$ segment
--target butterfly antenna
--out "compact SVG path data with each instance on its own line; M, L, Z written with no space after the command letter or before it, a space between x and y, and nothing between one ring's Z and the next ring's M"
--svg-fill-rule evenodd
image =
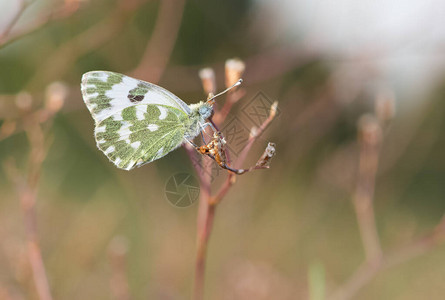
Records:
M234 88L240 85L243 81L242 79L239 79L237 82L223 91L217 94L210 97L207 101L208 102L210 102L217 97L222 95L227 92L233 88Z

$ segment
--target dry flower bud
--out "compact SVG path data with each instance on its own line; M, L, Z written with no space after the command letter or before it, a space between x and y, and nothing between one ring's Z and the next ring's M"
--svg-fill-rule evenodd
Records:
M276 154L275 143L273 143L269 142L264 152L256 164L257 167L268 167L273 156Z
M385 122L389 121L394 117L395 113L395 97L393 93L394 92L381 92L381 93L377 95L375 103L375 111L378 118L381 122Z
M379 123L375 116L370 114L365 114L359 119L358 126L360 137L362 141L363 142L370 145L376 145L380 142L382 134L382 131Z
M230 59L226 61L225 66L225 84L227 88L232 86L233 85L241 78L245 70L245 64L242 60L238 59Z
M275 117L277 110L278 105L278 101L275 101L271 106L270 115L273 119Z
M17 94L15 101L16 106L21 110L25 111L29 111L31 109L32 103L32 95L26 92L19 92L21 93Z
M253 126L250 131L249 138L251 138L256 137L258 132L258 128L255 126Z
M199 77L200 77L202 82L203 88L206 94L214 94L216 90L216 83L214 70L211 68L203 68L205 69L201 69L199 73Z
M64 103L69 91L67 86L63 83L59 82L52 82L46 89L45 105L46 109L52 113L59 111L62 107Z

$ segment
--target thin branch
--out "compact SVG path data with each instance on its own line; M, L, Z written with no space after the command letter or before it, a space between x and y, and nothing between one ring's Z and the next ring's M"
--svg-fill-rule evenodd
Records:
M44 265L38 240L35 205L36 201L38 186L42 163L47 153L47 148L44 141L44 133L38 122L32 120L32 117L28 122L26 129L31 146L30 158L28 175L26 179L21 176L16 166L11 162L5 166L8 176L16 185L20 200L25 226L25 230L27 242L27 249L28 257L31 267L34 281L38 295L41 300L52 300L49 284Z
M228 93L226 99L223 106L214 117L214 122L219 125L222 124L231 110L233 105L237 103L238 101L244 97L246 93L245 90L241 89L237 89L237 90Z
M225 140L218 128L219 124L214 122L212 118L208 119L216 131L216 135L212 141L206 145L197 148L199 152L215 160L219 166L229 170L226 180L214 197L211 193L211 165L204 163L205 159L201 160L201 168L194 165L200 177L200 183L201 191L198 210L197 231L197 249L195 271L195 278L193 294L193 299L198 300L202 300L204 297L205 266L209 239L212 231L215 215L216 207L235 181L236 177L234 174L241 174L254 169L267 168L271 157L275 154L274 144L270 144L260 159L254 167L240 170L229 167L230 163L230 157L229 153L225 151ZM277 103L274 103L271 108L270 115L258 129L252 131L251 135L242 153L242 158L237 160L237 164L241 165L246 157L251 148L253 143L263 132L274 118L276 113ZM230 86L239 80L244 68L238 68L245 65L242 61L237 60L235 65L226 63L226 86ZM212 93L216 90L215 81L213 77L213 70L207 68L205 72L201 71L200 75L205 92ZM187 147L189 156L193 159L194 153L190 152L196 150L191 147ZM216 110L214 116L218 116L221 112ZM229 111L232 106L227 107Z
M276 114L277 102L272 105L270 113L268 117L262 124L258 129L254 130L250 136L245 146L238 157L234 164L237 168L242 165L248 154L253 144L258 137L261 136L264 131L273 120ZM229 190L232 185L236 182L236 178L234 174L230 173L224 183L216 194L211 201L216 204L220 202L225 196Z
M365 251L367 261L374 261L379 258L382 254L375 218L373 204L375 185L375 179L377 171L379 158L379 152L382 134L380 126L377 120L372 116L365 115L360 121L360 153L359 170L355 195L353 201L358 223L359 224L360 234Z
M50 288L43 261L38 239L38 234L35 208L40 176L43 162L47 155L50 143L46 137L49 130L52 124L53 117L62 107L67 95L67 87L60 83L53 83L47 87L44 107L33 112L28 111L32 108L32 97L26 94L18 95L15 102L21 113L21 122L26 133L30 146L30 150L27 175L21 175L15 163L11 160L5 164L5 171L10 180L15 184L20 200L24 223L28 257L31 267L35 286L40 300L52 300Z
M440 222L431 233L407 245L394 250L388 254L384 254L381 259L377 259L373 261L369 261L362 264L352 276L327 299L330 300L345 300L352 299L358 292L361 289L374 279L378 273L389 268L394 267L414 258L424 254L441 244L445 243L445 214Z
M37 17L30 23L26 25L22 26L24 28L20 28L11 33L11 30L14 25L9 28L7 33L0 34L0 48L10 44L21 38L30 34L36 31L52 21L68 17L75 13L79 7L79 2L73 1L66 1L61 7L58 7ZM25 2L25 7L21 6L20 17L26 8L30 6L35 1Z
M74 64L77 58L99 47L114 37L123 28L134 11L144 3L144 0L138 0L134 2L120 0L115 6L114 10L105 18L73 38L63 44L52 54L48 60L43 62L37 70L27 86L27 90L31 90L42 85L42 77L45 82L59 78Z
M255 129L252 130L248 140L245 146L241 152L235 163L235 164L238 168L243 163L247 156L250 150L257 138L261 136L265 130L274 119L275 118L278 106L278 102L276 100L272 105L269 114L268 118L261 124L259 128Z
M198 213L199 217L198 221L197 244L196 262L195 273L195 282L193 294L193 299L198 300L202 300L204 297L204 286L205 268L207 253L208 243L213 226L216 206L209 202L210 196L210 189L207 188L207 181L204 185L204 190L201 190L199 210Z
M198 211L197 228L197 247L195 267L195 277L193 295L193 300L202 300L204 296L205 269L207 254L208 243L213 226L216 206L212 205L210 200L211 198L211 164L205 162L205 158L201 159L200 190L200 195Z
M4 30L0 33L0 45L3 45L6 41L11 31L30 4L34 3L23 0L19 0L20 3L17 11L13 17L10 21L6 26Z
M170 56L175 44L181 23L185 2L184 0L166 0L160 2L160 7L157 19L153 33L148 43L144 54L137 68L132 73L133 76L137 78L143 78L148 81L155 83L157 83L161 77L169 60Z
M445 242L445 214L442 218L438 225L427 235L407 245L403 246L388 253L382 252L376 226L373 205L373 201L375 185L375 180L379 159L379 154L382 138L382 131L378 120L373 116L366 115L359 121L360 137L360 159L358 179L354 201L360 232L366 255L366 260L354 273L347 281L335 290L329 300L346 300L354 298L358 292L372 280L380 272L388 268L393 267L428 252L436 246Z
M126 272L127 264L128 242L126 238L120 236L116 236L111 242L108 248L109 258L111 266L112 274L110 281L110 287L113 299L120 300L127 300L131 298L130 296Z

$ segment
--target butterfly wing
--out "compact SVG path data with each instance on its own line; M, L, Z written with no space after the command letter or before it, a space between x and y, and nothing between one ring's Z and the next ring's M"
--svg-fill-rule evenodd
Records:
M174 107L189 115L190 109L187 104L172 93L156 85L142 81L117 73L105 71L93 71L84 74L82 77L81 87L83 98L96 123L98 123L113 115L117 114L126 108L142 104L159 104Z
M172 93L156 85L113 72L101 71L93 71L83 74L81 88L84 100L95 121L95 136L98 148L119 168L129 170L133 168L160 158L180 146L183 141L190 107Z
M133 168L155 160L161 158L181 145L184 139L185 125L188 117L186 113L179 109L171 106L152 104L139 104L125 108L121 111L103 120L96 124L95 133L98 148L118 167L122 169L129 170Z

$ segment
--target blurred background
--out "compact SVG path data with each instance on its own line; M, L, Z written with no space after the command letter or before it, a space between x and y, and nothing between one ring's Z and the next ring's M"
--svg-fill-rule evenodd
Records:
M165 185L172 175L182 172L198 177L185 150L181 148L158 161L129 172L116 169L96 147L93 132L94 124L80 94L80 76L90 70L110 70L159 84L191 104L206 98L198 72L205 67L214 68L218 90L225 88L226 59L237 58L245 63L243 97L234 104L222 127L223 133L236 132L228 141L235 158L253 126L259 125L249 109L265 109L278 100L278 114L252 148L244 164L254 164L269 141L276 143L277 154L268 170L259 170L241 176L218 207L208 250L205 299L443 299L445 288L445 221L441 221L445 208L445 160L443 156L445 143L445 82L443 78L445 67L445 2L437 0L417 1L308 1L300 0L258 1L45 0L0 0L0 299L45 299L35 285L35 270L43 270L36 258L41 254L53 299L189 299L192 292L196 245L197 203L186 208L173 207L165 197ZM227 175L214 167L212 189L217 190ZM224 96L216 101L221 108Z

